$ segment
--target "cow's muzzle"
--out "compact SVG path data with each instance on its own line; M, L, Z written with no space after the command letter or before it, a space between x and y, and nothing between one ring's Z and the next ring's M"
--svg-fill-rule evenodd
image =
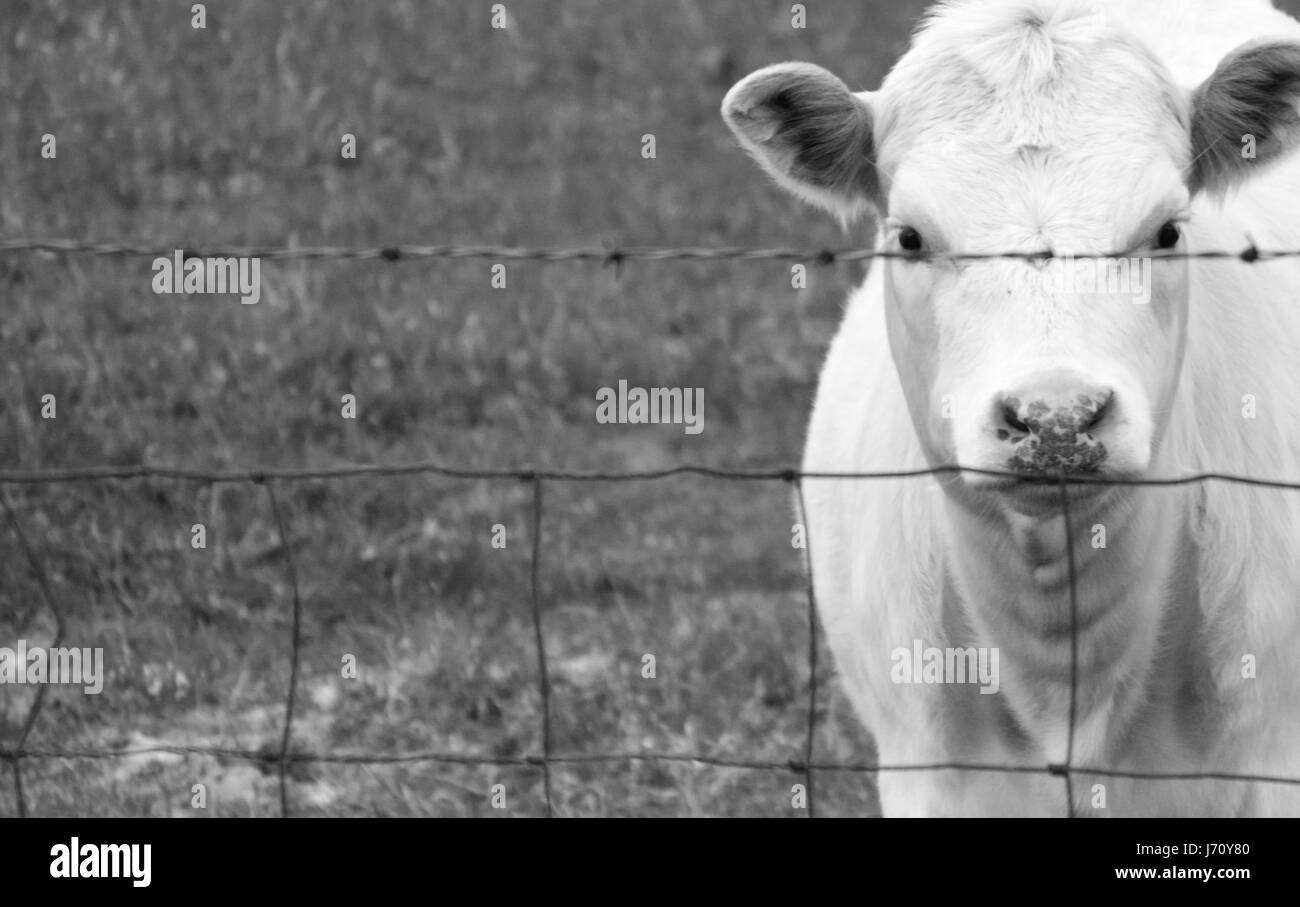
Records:
M1089 473L1098 471L1108 458L1106 440L1115 407L1114 393L1110 388L1087 382L1069 373L1053 373L1032 377L1000 395L994 408L992 428L996 437L1006 448L1006 467L1012 471L1039 473Z

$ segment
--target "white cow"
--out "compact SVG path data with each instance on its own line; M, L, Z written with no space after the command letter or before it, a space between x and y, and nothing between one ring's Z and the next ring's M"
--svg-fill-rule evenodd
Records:
M1300 156L1286 156L1300 140L1300 24L1261 0L1104 0L1098 3L990 0L939 6L878 91L855 93L816 65L789 63L758 70L727 93L722 113L744 146L781 185L849 222L869 210L879 215L878 248L917 257L879 261L851 301L822 373L803 466L809 472L885 471L950 464L1068 480L1174 477L1209 471L1300 481L1300 261L1145 260L1150 250L1300 249ZM1242 773L1300 778L1300 492L1212 481L1165 487L1070 484L1070 523L1077 574L1077 707L1070 735L1072 635L1066 532L1060 487L966 472L910 479L805 479L809 541L821 618L848 696L876 739L882 767L955 762L1057 768L1056 774L942 769L878 773L883 812L898 815L1300 815L1300 786L1261 780L1127 778L1104 773ZM1050 252L1058 256L1122 252L1137 259L1128 275L1117 261L942 260L941 253ZM958 669L983 648L997 683L961 683ZM1070 760L1071 803L1060 766Z

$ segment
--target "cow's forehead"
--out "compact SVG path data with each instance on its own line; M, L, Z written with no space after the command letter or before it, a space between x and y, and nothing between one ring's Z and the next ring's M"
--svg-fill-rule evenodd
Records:
M937 145L987 166L1000 159L1010 164L1038 150L1063 163L1079 151L1121 159L1163 153L1176 161L1188 152L1188 94L1174 85L1167 71L1140 42L1068 3L1040 10L1036 2L1022 7L994 7L1000 18L971 14L964 8L939 17L923 28L883 85L877 101L877 136L881 166L889 171L907 156Z
M1175 86L1166 70L1140 42L1088 15L1072 15L1069 3L1042 9L1030 0L1025 6L993 6L1000 19L992 19L983 7L971 22L965 6L925 27L876 95L878 165L889 193L890 212L910 221L920 213L954 241L971 245L1043 241L1081 248L1122 242L1158 208L1174 214L1185 197L1183 171L1189 163L1188 92ZM901 195L906 210L892 210Z
M1178 165L1135 144L1128 154L1112 152L1104 159L1077 149L1026 149L986 152L980 159L938 146L912 156L895 169L887 183L888 192L887 215L916 228L933 241L942 238L952 251L988 252L1044 245L1059 250L1082 252L1125 248L1140 227L1159 228L1152 220L1175 218L1184 214L1190 196Z

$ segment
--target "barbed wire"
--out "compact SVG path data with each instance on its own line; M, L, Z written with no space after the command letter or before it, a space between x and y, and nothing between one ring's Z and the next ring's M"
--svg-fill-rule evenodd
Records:
M1238 250L1127 250L1078 254L1051 251L925 252L862 248L647 247L643 246L567 247L544 248L497 245L402 245L355 247L343 246L292 247L278 246L217 246L203 248L151 243L96 242L61 238L16 238L0 241L0 253L35 252L121 257L170 257L181 250L185 257L217 257L258 258L272 261L377 260L392 262L432 259L482 259L549 262L586 261L618 266L627 261L803 261L829 265L839 262L884 260L969 262L995 260L1042 262L1054 260L1145 258L1156 260L1236 260L1251 263L1300 257L1300 249L1260 249L1253 242Z
M1166 479L1096 479L1086 476L1035 476L954 465L881 472L816 472L791 469L735 470L685 465L656 470L593 473L523 469L464 469L425 463L402 465L358 464L319 469L203 470L153 466L115 467L0 472L0 502L56 625L54 648L64 639L65 620L44 569L4 488L9 485L96 481L160 480L264 484L279 546L286 552L286 579L291 595L290 673L279 747L257 749L167 744L102 750L54 747L30 748L26 744L43 708L45 685L39 688L25 716L16 744L0 746L0 760L10 764L18 815L29 814L21 764L28 759L119 759L151 754L197 755L236 759L278 768L281 816L292 815L288 770L293 764L312 763L377 765L416 763L534 767L542 770L546 815L555 815L550 768L558 764L597 764L624 761L691 763L726 768L791 772L804 776L807 817L815 817L814 772L862 772L961 771L1048 775L1064 779L1067 817L1076 817L1072 779L1077 774L1144 780L1219 780L1300 786L1300 778L1256 773L1133 771L1073 764L1078 677L1078 615L1076 567L1071 543L1068 486L1084 484L1170 485L1222 480L1264 487L1300 490L1300 483L1210 472ZM1067 565L1070 590L1071 650L1069 722L1065 762L1042 765L1013 765L962 761L915 764L817 762L814 757L817 710L818 645L814 580L811 568L811 533L803 489L805 479L908 479L967 472L1057 484L1067 528ZM691 474L740 481L780 481L795 484L799 517L804 528L809 680L808 713L802 759L754 760L721 755L646 751L568 754L553 752L547 655L542 626L543 484L548 481L596 482L656 480ZM541 710L542 751L541 755L499 756L429 751L385 754L312 752L294 748L292 738L302 632L302 596L285 514L273 488L279 482L339 480L360 476L402 476L423 473L463 479L510 480L532 483L530 587L531 612Z
M803 479L898 479L950 474L966 474L1006 479L1025 484L1058 485L1060 476L1049 474L1038 475L953 464L898 470L874 471L825 471L790 468L732 468L693 464L680 464L663 468L617 471L454 467L430 460L403 464L345 464L332 466L207 469L151 464L69 467L29 470L0 469L0 484L52 484L103 480L166 479L218 484L281 481L306 481L374 477L394 477L424 474L454 479L585 482L617 482L631 480L656 480L689 475L733 481L797 481ZM1156 477L1101 477L1084 474L1066 474L1065 481L1071 485L1088 485L1152 487L1189 485L1212 481L1288 490L1300 489L1300 482L1220 472L1200 472L1178 476Z
M165 465L91 466L33 470L0 470L0 503L55 626L54 648L65 638L66 622L45 570L4 488L13 486L136 480L264 485L291 596L290 672L279 747L251 750L213 746L166 745L98 750L26 746L45 704L45 685L35 693L13 745L0 745L0 760L10 764L18 815L29 814L21 764L28 759L116 759L155 753L188 754L239 759L278 767L280 815L291 815L288 767L296 763L389 764L419 762L467 765L515 765L541 768L547 816L555 814L551 765L629 761L683 762L730 768L793 772L804 776L807 816L815 817L814 772L968 771L1046 774L1064 778L1068 817L1074 817L1073 773L1152 780L1237 780L1261 783L1300 784L1300 778L1212 771L1168 773L1132 771L1073 765L1078 679L1078 601L1068 494L1069 485L1172 486L1215 481L1299 491L1300 483L1218 472L1154 478L1072 475L1037 476L952 465L916 469L867 472L835 472L782 469L734 469L688 464L638 471L585 471L517 468L473 469L420 461L408 464L346 464L329 466L204 469ZM1065 763L1014 765L956 762L909 765L816 762L814 755L818 689L818 640L811 546L803 489L806 479L912 479L962 473L1058 486L1067 535L1071 628L1070 699ZM550 691L543 627L541 580L544 482L618 482L666 479L686 475L733 481L780 481L794 484L805 535L803 569L806 579L809 690L806 732L801 760L750 760L721 755L650 752L567 754L553 752ZM541 710L542 754L510 757L436 752L381 754L306 752L292 746L302 633L303 604L288 522L275 491L276 483L430 475L455 479L517 481L533 483L530 603ZM48 238L0 239L0 254L30 252L120 257L241 257L276 261L478 259L551 262L584 261L620 266L626 261L805 261L829 266L839 262L886 260L962 262L996 260L1035 262L1070 259L1137 257L1133 250L1077 255L1040 251L966 252L910 252L864 248L622 247L618 246L537 248L496 245L404 245L353 247L215 246L202 252L193 247ZM1238 260L1246 264L1300 257L1300 250L1259 249L1248 236L1249 245L1239 250L1147 250L1139 257L1178 260Z

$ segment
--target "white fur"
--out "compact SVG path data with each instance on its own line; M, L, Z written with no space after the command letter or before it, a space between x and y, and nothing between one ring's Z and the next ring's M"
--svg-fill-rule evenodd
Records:
M1111 0L1090 4L995 0L940 9L873 100L888 214L928 219L927 231L954 252L1033 247L1044 237L1055 247L1105 248L1172 189L1188 154L1177 145L1189 95L1237 45L1265 34L1300 36L1300 25L1260 0ZM1009 379L1027 343L1040 343L1044 356L1111 364L1136 410L1147 401L1168 424L1146 474L1182 475L1208 470L1300 482L1300 264L1192 261L1186 271L1186 337L1180 352L1149 338L1151 315L1099 326L1065 306L1032 317L1000 306L997 290L1030 265L988 262L954 277L931 266L877 265L852 297L822 372L803 465L809 473L918 469L958 452L984 456L956 424L947 449L926 451L930 413L916 398L949 388L960 407L976 408L998 378ZM1040 766L1066 760L1070 635L1044 629L1069 609L1064 591L1046 591L1019 561L1026 544L1063 548L1062 523L964 507L933 478L899 480L806 478L804 484L814 583L822 622L848 697L875 737L882 766L955 761ZM1115 604L1079 641L1078 713L1071 757L1074 766L1145 772L1232 772L1300 776L1300 493L1209 481L1180 488L1120 492L1094 520L1109 529L1105 551L1088 548L1089 521L1075 528L1078 556L1105 559L1079 582L1080 611ZM1129 35L1115 50L1113 78L1132 85L1134 134L1117 138L1083 106L1027 122L1014 105L1005 112L1008 141L1030 145L1063 131L1099 151L1128 143L1130 158L1098 156L1095 171L1080 163L1070 186L1004 175L1000 147L981 151L962 144L963 123L988 128L999 112L969 110L969 72L946 84L932 66L946 54L962 53L979 77L997 81L1038 68L1051 79L1051 50L1037 34L1011 58L993 38L1020 9L1036 9L1063 36L1102 22ZM1083 815L1300 815L1300 786L1217 780L1131 780L1074 770L1072 810ZM1045 774L882 770L877 777L885 815L1065 815L1065 781ZM1293 155L1219 202L1200 194L1190 202L1188 247L1238 249L1251 237L1262 248L1300 248L1300 157ZM986 697L973 687L892 684L890 652L918 638L928 645L996 645L1001 653L1001 691ZM916 388L912 363L897 363L886 313L901 293L933 306L937 350L958 360L938 363L932 388ZM944 297L946 285L989 302L977 314L958 315L963 300ZM1038 337L1019 336L990 356L996 329L1014 333L1034 318ZM1257 398L1258 419L1241 418L1245 394ZM1242 656L1254 656L1258 676L1242 678ZM1143 371L1147 361L1172 363L1166 376ZM1169 82L1169 110L1141 112L1158 104ZM1104 785L1106 808L1094 809L1095 785ZM1153 431L1134 422L1132 447Z

